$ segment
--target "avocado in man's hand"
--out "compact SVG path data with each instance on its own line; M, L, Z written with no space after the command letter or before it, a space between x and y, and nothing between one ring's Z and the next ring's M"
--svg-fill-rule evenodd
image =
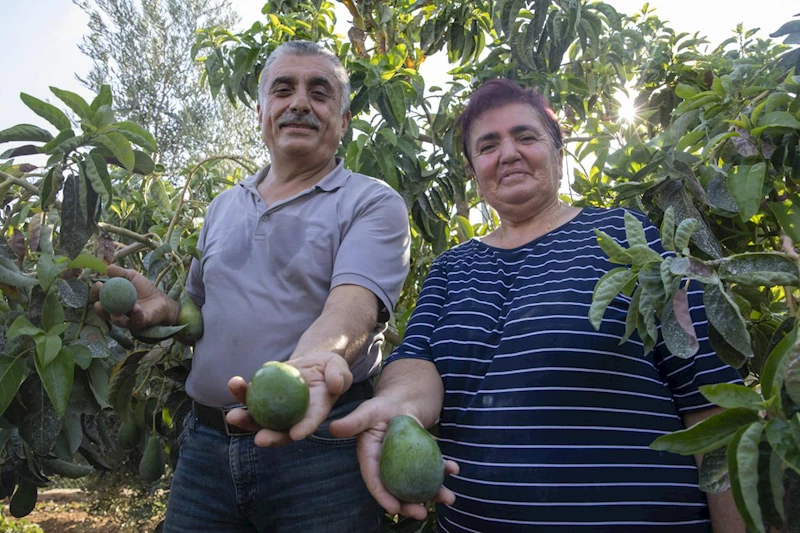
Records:
M180 303L180 308L177 323L178 326L186 326L183 330L179 331L174 337L183 344L194 344L202 337L204 329L204 324L201 311L189 296L185 296Z
M400 415L391 419L383 443L380 464L380 473L381 481L386 489L401 501L412 503L423 503L433 498L444 479L444 464L442 454L433 436L420 425L413 417Z
M114 277L104 282L99 291L99 300L105 310L112 315L119 315L127 313L134 307L137 299L137 292L135 287L128 279L120 277Z
M246 404L251 415L259 425L265 428L277 431L287 431L304 417L309 404L310 394L309 387L299 371L294 366L280 362L272 361L263 365L255 374L249 384L246 396Z

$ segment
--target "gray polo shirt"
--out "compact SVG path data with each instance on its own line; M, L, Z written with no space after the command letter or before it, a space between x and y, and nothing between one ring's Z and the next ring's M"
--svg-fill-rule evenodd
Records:
M385 309L360 354L351 367L355 383L378 373L385 323L398 298L409 268L409 232L407 208L399 195L384 182L344 169L340 160L338 166L314 186L292 197L266 206L255 188L267 173L268 167L221 194L209 205L198 243L203 258L192 262L185 290L201 308L204 321L204 334L194 349L192 369L186 384L187 393L199 403L216 407L232 404L235 400L227 390L227 381L238 374L249 381L260 366L270 360L285 361L290 357L300 337L320 315L330 290L338 285L353 284L367 288L375 294Z

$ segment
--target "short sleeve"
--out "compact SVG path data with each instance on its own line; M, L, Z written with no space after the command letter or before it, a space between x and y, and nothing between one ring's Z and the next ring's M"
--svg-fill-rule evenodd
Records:
M392 192L373 196L360 207L341 243L336 256L331 283L331 289L340 285L351 284L361 286L373 292L381 301L387 312L381 321L388 321L388 312L392 311L398 299L409 269L409 257L410 235L407 208L398 194Z
M200 259L194 257L191 263L185 286L185 291L192 299L197 306L202 307L205 301L205 288L203 280L203 252L205 245L207 230L211 216L213 216L213 202L209 205L203 225L201 228L196 247L199 253Z
M417 300L416 305L406 328L403 340L400 344L387 359L384 364L388 364L396 360L407 358L425 359L434 362L430 347L431 335L441 315L446 296L447 279L440 260L434 262L427 276Z
M655 362L663 378L670 387L675 403L680 414L715 407L699 392L699 386L722 383L741 383L741 378L737 370L720 360L711 346L708 333L709 324L703 300L703 285L695 281L690 281L687 292L691 317L699 345L697 353L690 358L682 359L670 353L661 335L655 349ZM643 223L649 245L664 256L671 255L663 249L659 235L659 230L643 215L636 213L637 216Z

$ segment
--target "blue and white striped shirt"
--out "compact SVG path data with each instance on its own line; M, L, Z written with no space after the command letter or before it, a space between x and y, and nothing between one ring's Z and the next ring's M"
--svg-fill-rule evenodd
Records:
M623 209L585 208L575 219L544 236L518 248L503 251L473 239L446 252L433 263L402 342L386 363L402 358L420 358L435 362L446 389L438 441L445 457L460 463L460 474L446 478L445 484L457 497L454 506L438 506L439 527L445 533L492 533L515 532L558 533L708 533L710 526L705 495L698 489L698 474L693 458L649 449L649 444L657 437L683 428L681 414L712 407L697 390L703 384L739 381L739 373L719 360L710 347L700 285L689 289L691 314L700 344L699 353L686 361L670 355L662 341L647 355L637 334L620 346L630 299L621 294L609 306L599 331L594 330L587 317L597 279L614 267L597 244L593 228L601 229L626 246ZM650 244L661 251L658 230L638 212Z

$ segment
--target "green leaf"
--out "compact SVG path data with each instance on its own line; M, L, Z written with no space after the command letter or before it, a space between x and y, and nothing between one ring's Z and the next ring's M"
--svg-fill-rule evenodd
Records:
M699 389L703 396L716 405L727 409L740 407L757 411L763 408L763 404L761 396L756 392L746 386L733 384L721 383L720 384L706 385L700 387Z
M96 112L98 110L103 106L110 106L112 102L112 94L111 89L109 85L102 85L97 95L91 104L91 110Z
M47 294L42 311L42 329L48 331L53 328L53 327L64 323L65 319L64 312L56 292L52 291Z
M77 94L72 92L56 88L51 86L50 90L74 112L81 118L90 118L92 114L91 108L83 98Z
M665 250L670 251L675 251L674 242L675 227L674 210L672 206L669 206L664 213L660 230L662 244Z
M62 348L62 340L58 335L40 334L34 337L37 358L35 358L38 367L47 368L58 355Z
M405 98L405 92L402 85L398 82L394 82L386 85L385 89L392 113L397 123L402 124L405 122L406 111Z
M20 435L36 454L40 456L47 456L55 443L61 430L63 422L56 412L43 387L38 373L33 372L25 379L19 391L19 396L26 409L18 425Z
M63 177L61 168L59 165L55 165L50 169L41 183L40 188L41 207L47 207L53 204L59 191L60 191L63 184Z
M474 228L470 223L468 219L460 215L455 215L456 226L459 239L459 242L464 242L473 238L474 236Z
M129 141L120 133L112 132L102 135L98 135L97 139L103 146L107 148L128 172L133 172L135 163L135 155Z
M643 266L649 263L656 263L660 264L662 260L660 254L648 246L646 245L636 244L638 245L631 246L626 252L633 264L639 266Z
M42 252L37 263L37 270L39 277L39 283L42 289L47 291L55 279L57 279L59 275L67 269L67 265L62 256L58 258L52 254Z
M626 236L629 246L632 247L639 245L647 246L648 244L646 236L641 222L632 214L626 210L624 214L624 221L626 232Z
M110 403L122 421L130 420L130 406L131 398L137 378L136 365L132 364L120 367L113 372L109 382L108 393L108 403Z
M684 288L676 292L664 308L662 320L662 334L666 345L670 353L682 359L686 359L696 354L699 349L699 344L693 324L690 316L687 293Z
M800 450L792 435L791 429L787 423L781 419L773 418L767 423L766 434L768 440L773 449L786 463L790 467L795 471L800 473Z
M95 192L100 196L102 203L106 206L110 205L112 194L112 188L110 178L106 172L108 179L104 180L101 174L98 170L92 157L86 157L81 168L85 173L85 175Z
M19 315L14 321L9 328L6 334L6 338L13 338L19 336L33 336L43 332L42 330L31 323L25 315Z
M39 116L46 120L54 126L60 131L71 128L71 124L67 116L59 109L51 104L38 99L25 93L21 93L20 97L23 102L27 106Z
M779 128L800 129L800 123L791 113L783 111L772 111L761 116L758 121L759 127L753 128L750 133L752 137L757 138L765 131L769 129Z
M760 420L758 413L743 408L734 408L716 414L689 428L659 437L649 445L652 449L677 453L683 455L690 455L708 452L728 443L733 436L742 426L749 425Z
M60 350L50 365L43 367L37 357L36 360L36 368L44 387L58 417L64 417L72 389L74 377L74 363L72 351L67 347Z
M112 124L110 127L116 130L133 143L147 150L154 152L158 149L157 144L152 134L136 123L128 121L123 121Z
M20 124L0 131L0 143L13 141L22 142L42 142L47 143L53 139L52 134L48 131L37 126L26 124Z
M611 262L619 264L630 264L632 261L625 248L624 248L610 236L601 230L595 229L594 232L595 232L598 244L609 258Z
M757 531L761 533L765 533L762 515L758 500L758 476L759 444L764 428L762 424L757 422L739 430L731 441L727 450L729 473L732 491L737 508L749 531Z
M93 355L90 348L81 344L73 343L68 347L72 350L75 364L85 370L91 366L93 361Z
M602 318L609 304L630 281L637 276L635 273L624 267L620 267L607 272L597 283L594 290L593 300L589 312L589 318L593 327L598 330L602 321Z
M780 398L780 390L783 384L784 359L790 354L795 355L800 353L800 348L796 344L798 329L796 325L773 349L768 356L761 373L761 384L763 397L768 400L775 398Z
M724 492L730 488L730 480L728 474L728 468L726 448L721 447L703 455L701 464L699 468L699 487L703 492L717 494Z
M704 300L709 321L722 335L729 344L738 351L748 357L753 357L753 353L750 336L745 321L742 317L739 309L733 299L720 284L715 285L705 285Z
M730 256L723 259L718 269L719 277L725 281L745 285L768 286L782 285L795 286L800 285L800 272L796 263L783 254L766 252L764 253L746 253Z
M102 260L95 256L87 254L80 254L67 264L67 268L72 269L78 268L79 269L89 268L101 274L106 274L107 266Z
M15 287L26 287L30 288L39 284L37 279L27 276L17 271L11 270L2 264L0 264L0 283L1 283Z
M800 208L798 208L798 199L795 195L791 200L786 200L782 202L769 202L766 204L777 220L781 227L794 242L800 241Z
M739 165L732 168L728 174L728 187L736 203L739 207L741 220L745 222L751 219L754 215L758 213L763 197L763 186L766 173L766 164L763 162L752 165Z
M719 283L719 278L712 268L707 264L693 257L678 257L670 262L670 273L676 276L687 277L697 280L705 284L715 284Z
M71 175L65 180L61 214L61 226L59 246L59 253L65 255L71 259L77 257L83 250L93 232L94 226L89 221L94 219L95 205L89 206L86 200L87 196L85 180L80 179L76 176Z
M10 357L3 355L0 358L0 413L4 413L17 393L24 377L26 368L25 360L22 356Z
M783 481L783 471L782 460L778 454L774 451L766 440L762 440L759 445L758 486L759 505L765 518L768 523L777 527L782 527L785 521L785 509L784 503L785 491Z
M693 218L688 218L682 220L679 224L677 230L676 228L674 243L674 248L676 252L683 253L683 250L687 248L691 237L698 225L698 221Z
M678 84L675 90L676 95L680 98L685 100L690 98L694 96L698 93L697 89L691 86L684 84Z

